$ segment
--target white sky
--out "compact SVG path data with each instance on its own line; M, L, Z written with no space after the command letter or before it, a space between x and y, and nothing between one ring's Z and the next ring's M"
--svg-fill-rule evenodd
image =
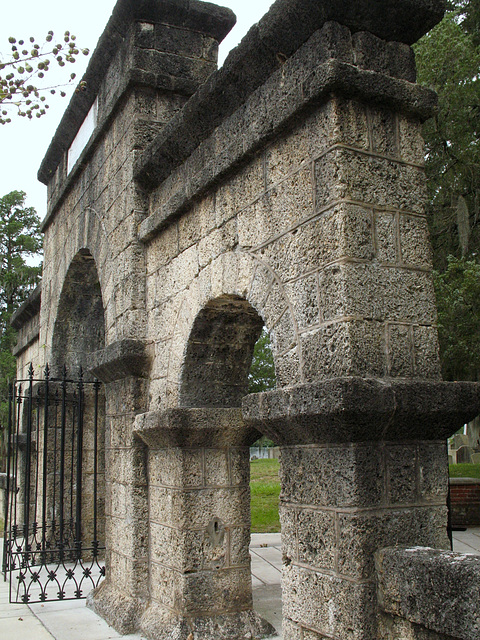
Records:
M53 30L59 41L67 29L77 36L78 44L93 51L115 5L115 0L82 0L76 3L65 0L18 0L7 4L2 10L2 19L0 23L0 59L6 59L11 49L7 39L11 36L26 40L32 35L40 45L49 30ZM51 96L49 111L40 119L34 118L30 121L13 116L11 124L0 126L0 197L14 190L25 191L27 195L27 205L35 207L42 219L46 212L46 187L37 181L37 171L68 103L69 97ZM231 8L237 16L237 24L220 46L220 66L229 50L237 44L250 27L266 13L274 0L220 0L215 3ZM66 77L73 71L77 73L78 79L82 76L89 59L81 55L75 64L64 67Z

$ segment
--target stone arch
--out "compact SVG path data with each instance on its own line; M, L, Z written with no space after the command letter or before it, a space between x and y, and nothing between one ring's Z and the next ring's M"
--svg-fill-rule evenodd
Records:
M244 331L255 331L254 326L260 333L262 322L270 333L278 386L283 387L303 382L301 347L294 312L280 279L270 267L249 252L232 251L221 255L204 268L179 297L178 309L168 352L166 406L192 406L193 399L182 386L189 376L194 377L194 373L186 373L185 366L191 361L199 347L189 342L209 315L222 312L224 321L238 313L244 317ZM194 400L204 406L205 398ZM233 395L225 406L232 406ZM239 387L234 395L238 403Z
M113 280L114 272L112 268L111 237L103 217L91 206L79 210L69 217L65 230L61 232L57 229L56 221L46 231L44 244L45 250L42 297L41 341L48 346L47 360L54 362L53 334L55 333L56 325L63 303L62 298L72 265L79 260L79 255L88 256L94 263L104 303L105 334L113 323L115 304L115 289ZM50 286L44 286L48 282Z
M246 300L236 296L224 295L209 301L195 318L186 351L181 380L179 402L182 407L241 407L241 399L248 391L248 376L254 347L263 326L263 321L256 311Z
M89 354L105 347L105 318L103 301L97 268L93 257L89 250L81 249L72 261L66 275L60 296L52 339L52 364L57 370L64 365L69 369L77 369L81 366L86 371L89 367Z
M61 378L64 365L70 378L77 379L82 367L84 382L93 383L93 376L89 373L92 353L105 348L105 319L104 306L99 276L94 258L88 249L81 249L72 260L68 269L59 298L52 339L52 378ZM95 394L96 384L85 384L83 388L84 404L83 408L82 487L81 499L82 505L82 538L86 546L90 546L94 537L94 521L93 504L95 493L98 497L97 506L98 520L96 524L97 540L103 540L105 529L105 394L102 386L96 399ZM67 442L75 438L76 421L68 415L65 435ZM73 400L70 396L74 391L69 386L67 402ZM94 451L98 447L96 469L94 461ZM74 492L75 487L71 486L65 490ZM63 496L59 496L56 501L63 500ZM69 464L73 467L73 456ZM54 438L54 431L49 437ZM95 490L95 476L97 485Z

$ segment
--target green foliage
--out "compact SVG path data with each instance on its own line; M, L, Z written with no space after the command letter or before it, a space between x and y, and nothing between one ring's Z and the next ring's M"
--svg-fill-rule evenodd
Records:
M458 257L471 256L480 246L480 82L479 78L480 56L476 33L471 26L479 6L479 0L470 2L458 1L449 3L452 11L448 12L445 19L415 45L419 82L435 90L439 97L439 109L435 117L425 123L423 133L426 143L426 169L428 182L431 231L435 267L443 271L447 265L447 256L451 254Z
M67 81L59 85L53 85L43 81L53 66L64 67L68 63L75 63L77 58L80 54L89 55L89 49L80 49L76 43L76 36L66 31L61 42L54 43L54 31L49 31L42 46L37 44L33 36L23 41L10 36L9 41L10 52L8 58L0 58L0 124L7 124L11 122L9 115L9 108L15 108L19 116L31 119L35 116L39 118L44 115L49 107L45 93L55 94L58 88L61 96L65 98L66 94L62 89L65 85L74 81L76 77L76 73L70 73ZM85 90L85 83L81 82L77 87L77 91Z
M257 393L274 389L276 384L274 363L271 348L270 338L268 333L264 327L262 332L254 348L252 363L249 375L249 393Z
M264 327L260 336L255 345L254 350L251 368L249 374L249 393L256 393L275 389L276 383L275 370L269 334ZM264 435L260 439L255 442L253 446L262 447L274 446L274 442Z
M42 241L39 229L40 220L34 208L25 206L25 192L13 191L0 199L0 437L5 428L8 414L8 382L15 377L15 359L12 353L12 348L16 341L16 334L10 324L11 316L27 298L40 279L41 266L29 266L26 260L41 253Z
M479 380L480 368L480 264L472 260L460 259L449 256L446 270L442 273L434 272L434 280L438 312L438 322L440 349L443 377L447 380Z
M449 473L450 477L459 477L480 478L480 464L474 464L463 463L459 464L449 464Z
M256 533L267 532L280 532L279 511L279 496L280 492L279 469L279 461L274 459L267 460L255 460L250 463L250 467L251 479L250 483L251 497L251 530Z

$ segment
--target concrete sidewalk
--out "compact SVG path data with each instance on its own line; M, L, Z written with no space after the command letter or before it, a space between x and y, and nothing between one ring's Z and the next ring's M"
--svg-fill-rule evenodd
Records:
M25 605L9 604L9 583L2 580L0 584L0 635L3 640L106 640L120 638L127 640L142 640L143 636L137 634L122 636L109 626L100 618L85 606L85 600L62 601ZM279 635L271 640L281 640L281 543L280 534L253 534L250 547L252 562L252 580L254 607L257 612L275 626ZM454 532L454 551L480 555L480 526L463 532Z

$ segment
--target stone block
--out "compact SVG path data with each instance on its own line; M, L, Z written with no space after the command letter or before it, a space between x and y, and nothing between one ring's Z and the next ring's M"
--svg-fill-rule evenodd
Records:
M400 151L400 155L403 160L420 166L424 166L425 148L425 144L422 135L422 126L419 121L400 114L398 117L399 127Z
M273 352L276 354L288 353L292 348L294 348L298 340L295 320L290 309L286 309L277 322L271 329L270 334Z
M383 377L386 370L385 338L383 324L379 322L365 321L341 321L323 324L318 330L303 334L301 338L301 344L303 356L303 369L305 380L311 381L333 377L350 376L364 376Z
M301 383L303 378L299 354L299 347L296 346L287 352L277 356L275 364L276 379L278 387Z
M476 556L420 547L388 548L379 552L376 557L376 563L379 603L383 610L426 628L437 633L467 640L473 640L480 632L480 617L478 609L478 586L480 579L480 561Z
M258 246L295 227L299 223L313 214L313 192L311 166L307 165L302 167L295 173L284 178L281 183L275 185L269 189L251 206L240 212L238 216L238 239L240 246L248 248Z
M393 377L412 377L414 374L414 357L413 330L411 325L393 324L387 324L387 348L388 370L389 374Z
M440 380L441 376L439 352L438 334L436 326L414 326L413 331L415 366L416 376L428 379Z
M430 269L432 262L432 252L430 243L428 226L426 218L422 216L417 216L399 215L399 237L402 263L408 266L420 267L426 269Z
M338 259L350 257L365 260L371 260L373 256L373 244L371 213L363 208L343 203L333 207L313 220L306 223L286 234L274 240L257 252L260 259L265 260L284 282L298 278L326 264Z
M418 499L417 492L417 449L415 445L408 445L390 445L386 447L385 452L387 475L387 497L389 504L395 505L400 504L412 504L416 503Z
M265 165L263 156L259 156L251 160L245 167L241 169L228 181L227 181L216 190L215 208L216 212L218 225L234 216L248 204L256 200L265 190Z
M367 507L378 506L384 499L384 485L383 464L381 450L374 446L326 446L324 447L287 447L282 449L280 467L281 491L280 498L282 503L291 503L299 506L304 505L333 508L350 507Z
M399 154L397 123L397 117L395 112L387 109L375 108L368 108L368 118L371 140L371 150L376 153L388 156L392 158L397 158ZM368 34L355 34L364 36ZM370 54L374 54L370 50Z
M206 486L227 486L230 484L229 475L228 449L205 449L205 482Z
M204 486L204 453L203 449L196 449L186 448L182 449L172 447L149 451L149 482L151 486L176 487L199 487Z
M250 567L250 556L249 552L250 536L250 529L247 525L246 527L230 527L228 531L229 539L229 555L230 559L229 562L230 566L237 567L241 566L246 567Z
M298 562L317 569L324 569L335 570L336 552L335 514L330 511L302 509L297 512L297 528Z
M448 488L448 470L446 446L445 442L439 442L437 443L423 443L418 445L419 486L419 494L421 499L425 501L446 501L446 497Z
M338 513L338 538L337 547L338 573L356 580L372 580L375 572L374 559L374 554L386 545L409 545L434 546L440 548L447 548L449 544L446 528L447 520L446 507L412 507L408 509L385 509L361 513Z
M225 613L245 610L252 607L251 583L250 567L235 569L231 568L225 571L219 571L182 575L182 590L183 608L186 613L209 616L212 612L220 610Z
M292 306L296 323L300 330L316 324L320 321L318 278L318 274L313 274L301 279L285 285L285 290L286 296Z
M424 172L416 167L399 163L392 160L344 149L335 149L321 158L315 163L316 201L317 210L336 200L348 199L379 207L391 207L412 212L423 213L426 197Z
M295 623L289 619L284 617L282 624L282 628L283 636L289 640L305 640L305 634L310 632L303 630L301 626ZM313 640L313 638L308 639Z
M248 487L237 489L208 489L184 491L177 489L169 489L152 487L150 491L150 519L160 524L181 528L206 528L214 518L218 518L228 526L241 526L249 522L249 492Z
M284 598L283 616L308 628L318 630L318 633L330 637L345 638L349 637L353 640L367 640L375 637L376 598L374 584L367 583L359 584L328 574L324 574L300 567L290 565L283 570L282 582Z

